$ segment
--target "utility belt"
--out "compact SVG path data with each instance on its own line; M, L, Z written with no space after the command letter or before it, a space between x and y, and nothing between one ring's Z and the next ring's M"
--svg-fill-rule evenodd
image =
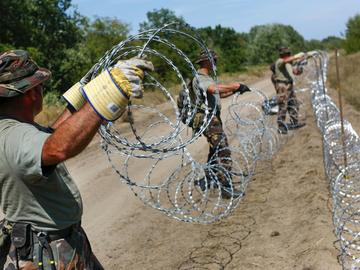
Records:
M43 253L45 248L49 257L49 263L52 270L56 270L54 255L50 246L50 242L69 237L74 231L80 229L80 223L75 224L67 228L60 230L44 232L45 231L37 231L32 229L30 223L14 223L3 220L0 224L3 241L0 244L1 255L0 253L1 262L5 256L5 261L10 249L11 243L15 248L16 267L20 270L19 263L20 260L27 261L32 261L33 259L35 244L38 244L38 264L39 270L43 270Z

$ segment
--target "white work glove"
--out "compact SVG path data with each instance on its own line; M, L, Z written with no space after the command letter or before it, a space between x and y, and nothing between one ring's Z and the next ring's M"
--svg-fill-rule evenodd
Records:
M86 99L83 96L81 90L81 86L80 82L78 82L75 84L62 95L63 99L76 111L80 110L81 107L86 103Z
M121 60L116 63L112 68L110 72L115 82L119 86L124 90L128 97L141 98L143 95L143 90L142 81L144 77L144 71L154 71L153 64L149 61L137 58L132 58L128 60Z
M104 119L109 121L113 121L120 117L125 110L131 97L139 98L143 96L143 88L142 81L144 77L144 71L153 71L154 69L153 64L149 61L137 58L133 58L128 60L120 60L112 67L106 70L101 73L82 88L84 96L98 114Z

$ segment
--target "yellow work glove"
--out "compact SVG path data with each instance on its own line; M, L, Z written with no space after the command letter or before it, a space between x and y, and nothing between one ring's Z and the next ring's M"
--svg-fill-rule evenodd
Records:
M131 97L140 98L143 96L143 88L142 81L144 77L144 71L153 71L154 69L153 64L149 61L137 58L133 58L128 60L120 60L112 67L105 70L87 84L81 88L85 97L99 115L106 120L113 121L120 117L125 110Z
M94 65L88 72L80 81L75 84L62 95L63 99L75 110L78 111L86 102L86 101L85 97L84 97L81 89L83 85L87 84L91 79L91 78L93 71Z
M75 83L70 89L65 92L62 96L65 100L73 109L77 111L86 103L86 99L83 96L81 90L81 86L82 86L80 82Z

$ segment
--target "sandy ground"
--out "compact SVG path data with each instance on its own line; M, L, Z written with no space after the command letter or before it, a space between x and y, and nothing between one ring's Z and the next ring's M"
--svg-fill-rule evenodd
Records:
M304 108L307 126L294 133L273 159L260 165L254 178L248 187L246 195L233 215L223 221L210 225L189 224L168 218L160 212L144 205L120 180L112 169L100 147L97 137L82 154L67 162L68 167L81 190L84 202L84 212L83 225L87 231L95 253L106 269L230 269L288 269L311 270L325 269L336 270L341 268L337 261L338 252L334 244L335 239L331 217L331 203L327 181L324 175L321 138L314 121L310 105ZM359 114L346 105L345 117L353 123L356 130L360 131L355 121ZM268 78L252 85L271 94L273 89ZM198 151L207 151L207 144L202 138L197 145Z

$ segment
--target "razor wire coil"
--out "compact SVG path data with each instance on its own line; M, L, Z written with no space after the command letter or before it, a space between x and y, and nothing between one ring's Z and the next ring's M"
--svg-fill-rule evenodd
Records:
M284 135L278 133L276 120L264 111L262 106L268 102L268 97L261 90L252 89L253 97L251 101L244 100L240 94L234 94L230 104L224 112L223 128L227 136L228 144L227 148L217 149L208 162L197 150L205 145L200 137L207 128L216 110L211 111L206 92L196 92L196 102L202 101L205 105L204 115L199 129L191 130L188 125L198 111L190 105L190 92L185 81L189 75L197 79L198 73L186 49L178 47L176 38L184 38L188 46L197 51L206 51L212 66L212 77L217 84L215 63L210 51L200 37L190 27L184 30L172 29L173 24L168 24L161 28L144 31L121 42L108 51L93 67L85 77L94 77L104 69L109 69L116 61L133 57L146 57L155 63L164 63L171 76L177 80L177 85L184 89L188 106L185 124L181 120L180 113L176 101L177 92L153 73L145 73L144 91L162 96L164 101L159 105L148 105L146 95L143 102L132 101L128 106L127 121L104 123L98 131L102 139L101 146L105 152L113 169L135 194L146 204L177 220L207 224L217 221L231 214L245 195L246 188L256 171L258 163L272 158L291 133ZM231 151L231 157L224 161L231 164L231 170L215 161L220 159L220 151ZM228 199L223 197L224 188L231 195ZM219 176L225 178L229 185L225 187ZM306 93L306 89L300 93Z
M349 121L341 119L339 110L328 94L328 90L326 87L326 75L328 63L328 56L320 51L314 59L314 63L316 67L316 72L311 86L312 98L312 105L317 125L323 137L323 151L325 172L328 179L332 196L332 203L333 221L335 228L335 233L338 239L337 243L340 251L339 261L343 269L350 270L360 269L360 207L360 187L359 182L360 162L360 141L359 137Z
M190 91L187 87L185 71L177 66L178 57L186 64L187 73L196 78L197 71L186 51L179 47L171 38L182 36L198 50L206 50L213 67L213 79L217 83L216 68L210 51L198 35L190 30L172 29L173 24L168 24L161 28L148 30L128 38L112 48L88 73L93 77L104 69L109 68L118 60L135 56L148 58L164 63L177 79L177 85L184 89L188 106L186 122L182 123L179 110L176 103L176 92L152 74L146 73L145 93L149 87L165 96L165 102L160 106L133 103L128 106L128 123L107 123L102 125L99 132L102 138L102 146L113 168L125 184L146 204L177 220L207 224L217 221L231 214L244 196L248 184L256 172L259 162L270 160L284 143L287 135L279 134L277 124L272 117L267 114L263 106L270 100L261 90L251 89L255 96L251 101L246 101L239 94L235 94L226 110L226 116L223 125L229 143L227 148L231 153L232 170L228 171L225 167L211 161L219 158L219 149L208 162L196 152L201 136L207 128L215 114L210 110L206 92L196 93L196 102L202 100L205 104L205 115L199 129L194 131L187 127L197 111L190 107ZM343 121L344 133L341 128L340 112L328 93L326 86L328 59L326 53L318 51L308 62L301 79L307 86L297 90L298 95L307 94L311 89L311 103L317 125L323 137L323 151L325 172L329 182L333 205L333 221L340 251L340 262L344 269L360 269L360 189L359 174L360 142L359 137L349 122ZM232 196L227 199L222 198L222 184L217 177L220 170L230 184L229 191ZM204 181L206 187L200 188L198 184L200 180Z

